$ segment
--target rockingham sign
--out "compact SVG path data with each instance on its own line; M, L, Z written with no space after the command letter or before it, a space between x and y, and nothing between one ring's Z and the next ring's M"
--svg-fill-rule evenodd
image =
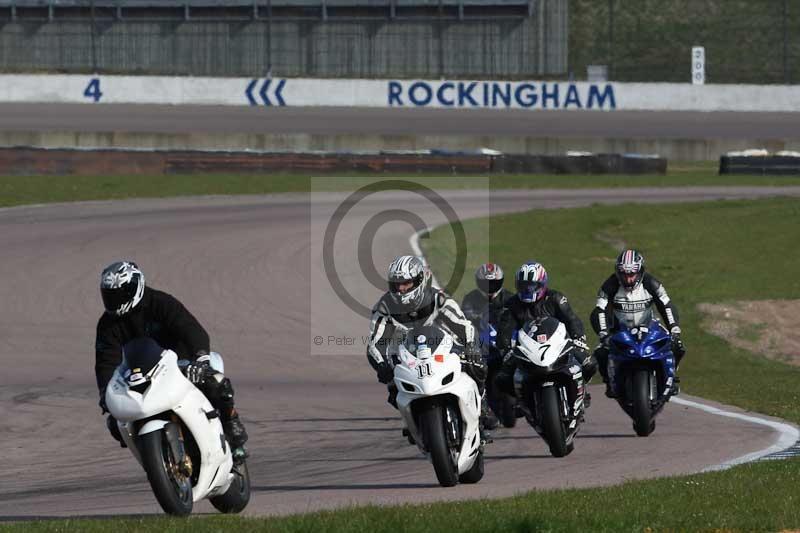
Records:
M0 102L83 103L91 105L119 104L214 105L248 106L254 108L291 106L300 107L377 107L401 109L420 108L438 108L458 110L483 109L510 109L523 111L610 112L621 110L665 111L721 111L800 112L800 86L754 85L729 85L678 83L596 83L541 80L519 81L455 80L384 80L287 78L216 78L80 75L0 75Z
M614 86L610 84L601 84L545 82L451 81L430 82L422 81L388 81L388 107L429 107L491 108L568 109L617 109Z

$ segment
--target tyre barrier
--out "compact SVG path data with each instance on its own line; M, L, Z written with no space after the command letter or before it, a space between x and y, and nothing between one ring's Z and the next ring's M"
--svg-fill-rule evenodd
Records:
M781 152L770 154L763 150L753 150L749 151L728 153L720 157L719 174L791 175L800 175L800 153L792 152Z
M541 155L507 155L492 151L458 152L439 151L360 153L301 153L145 150L109 149L55 149L24 147L0 148L0 175L153 175L219 173L238 174L271 173L335 174L350 173L390 173L454 175L539 174L666 174L667 164L666 158L633 154L573 154L561 156Z

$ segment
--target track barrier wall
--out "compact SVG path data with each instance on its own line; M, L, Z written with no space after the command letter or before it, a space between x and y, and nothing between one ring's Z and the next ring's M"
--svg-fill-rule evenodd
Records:
M0 75L0 102L47 103L209 105L253 106L348 107L487 109L591 111L637 110L666 111L797 112L800 108L800 86L730 85L700 85L661 83L600 83L555 81L389 80L283 78L231 78L59 75Z

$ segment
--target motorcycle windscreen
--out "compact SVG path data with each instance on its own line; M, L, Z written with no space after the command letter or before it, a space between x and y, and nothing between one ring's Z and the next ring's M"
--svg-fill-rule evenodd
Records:
M123 377L132 385L145 380L145 378L159 362L161 359L164 349L156 343L153 339L147 338L138 338L130 341L123 346L123 363L127 368Z

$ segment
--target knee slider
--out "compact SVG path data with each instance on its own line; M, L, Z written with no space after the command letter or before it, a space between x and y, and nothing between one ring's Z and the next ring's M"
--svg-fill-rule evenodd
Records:
M232 386L231 382L229 378L225 377L221 374L217 374L220 379L218 382L218 393L221 400L226 401L232 401L234 394L234 390Z

